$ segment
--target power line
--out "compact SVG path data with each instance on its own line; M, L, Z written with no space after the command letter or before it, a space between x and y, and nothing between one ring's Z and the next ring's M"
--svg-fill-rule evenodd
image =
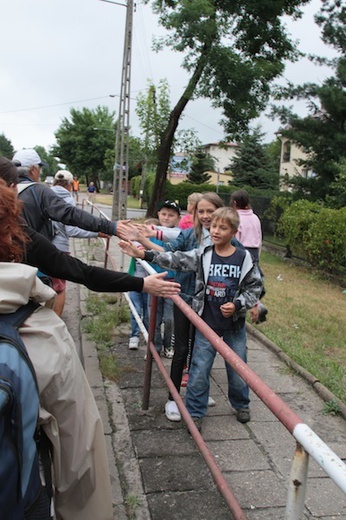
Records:
M74 101L71 101L57 104L49 105L42 106L29 108L25 108L14 110L4 111L0 112L0 114L18 113L19 112L29 111L41 109L50 108L66 105L78 103L82 102L99 100L108 98L110 96L104 96L102 97L92 98ZM116 94L113 96L115 96L119 97L120 96Z

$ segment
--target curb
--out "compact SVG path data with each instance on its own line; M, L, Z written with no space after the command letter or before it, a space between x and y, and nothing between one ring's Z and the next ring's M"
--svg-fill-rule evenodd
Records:
M247 333L251 335L279 357L283 361L293 370L306 381L325 402L334 401L336 402L340 410L340 414L346 421L346 404L338 398L313 375L289 357L283 350L250 324L246 322L246 327Z
M80 338L83 362L86 374L99 410L103 425L108 457L113 505L113 518L117 520L126 520L130 517L137 520L150 520L149 508L143 487L140 469L132 443L130 430L126 412L119 387L112 381L103 378L100 368L97 345L94 341L90 340L88 335L81 330ZM81 321L91 314L86 311L85 301L90 291L84 287L79 286ZM135 501L131 509L131 498ZM135 490L130 493L126 490Z

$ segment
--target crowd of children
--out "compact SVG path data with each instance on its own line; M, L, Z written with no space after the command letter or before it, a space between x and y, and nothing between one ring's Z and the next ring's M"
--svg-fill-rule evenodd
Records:
M211 193L196 194L192 220L193 225L182 230L175 239L159 243L148 237L158 233L157 228L137 227L133 226L128 236L137 242L123 241L119 244L125 252L134 258L141 258L165 269L173 269L177 272L175 278L182 286L181 297L194 308L208 325L246 362L246 353L245 315L247 310L256 308L263 289L263 278L258 266L258 255L254 257L235 236L239 236L240 218L238 209L232 201L232 207L224 207L223 202L217 194ZM186 406L200 429L202 419L207 411L209 402L209 377L216 351L200 332L192 327L189 319L174 305L174 353L171 366L171 378L179 392L184 369L190 363L186 395ZM237 421L244 423L250 421L249 398L249 388L228 363L225 363L229 387L229 400L236 412ZM173 398L169 395L165 408L166 417L172 421L181 421L181 415Z

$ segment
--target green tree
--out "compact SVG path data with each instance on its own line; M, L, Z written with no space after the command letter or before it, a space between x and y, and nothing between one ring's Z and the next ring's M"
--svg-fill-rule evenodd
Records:
M337 169L337 173L335 177L335 181L331 183L330 188L330 195L327 196L326 201L328 205L334 208L339 208L346 207L346 158L342 158L336 167Z
M215 170L215 161L210 155L205 153L203 150L200 150L195 153L191 163L190 172L187 177L188 182L195 184L199 184L208 183L211 177L207 172Z
M115 134L114 113L110 112L107 107L98 106L95 110L91 110L84 107L80 110L72 108L70 111L70 119L64 118L59 128L55 133L57 144L53 147L52 152L55 156L59 157L60 162L65 163L67 168L78 177L85 176L87 184L92 180L99 190L100 180L106 172L105 161L106 153L108 149L114 150L115 142Z
M272 155L269 152L267 146L262 143L264 135L258 126L253 132L245 137L238 148L231 165L231 169L234 176L232 182L235 185L241 187L249 186L261 189L277 189L279 184L279 171L278 164L274 163Z
M148 214L154 214L157 202L163 197L166 177L174 136L184 109L193 96L205 97L212 100L212 105L223 110L224 117L223 122L227 133L235 137L246 133L249 121L257 116L264 108L270 94L271 82L284 71L284 61L296 57L294 45L288 35L283 19L285 15L295 17L299 16L299 6L305 4L309 0L266 0L259 2L244 0L193 0L177 2L170 0L151 0L152 9L158 14L160 23L169 33L167 37L157 41L156 46L158 50L165 45L169 46L172 50L185 53L182 66L190 73L190 78L184 92L171 112L161 140L153 195L148 210Z
M279 115L281 122L284 126L281 131L282 135L288 137L302 148L309 157L300 163L314 172L314 176L307 179L298 177L291 180L293 188L298 192L315 200L334 197L335 185L338 181L340 170L339 164L345 160L346 156L346 13L344 5L338 0L324 0L321 11L315 17L317 24L322 28L322 40L328 45L333 47L342 55L333 60L328 60L320 57L310 56L311 61L320 64L326 64L330 66L332 75L320 84L308 83L298 86L291 84L284 88L276 90L276 98L280 100L288 100L292 99L307 100L309 111L308 116L301 118L291 110L284 107L273 108L273 115Z
M11 160L15 152L15 151L11 142L5 135L3 132L1 135L0 133L0 156L6 157L7 158Z
M146 168L156 167L161 137L166 126L170 111L170 99L169 86L166 79L160 80L158 88L150 81L148 83L148 89L146 94L142 92L137 96L136 111L143 137L141 141L146 162Z
M307 194L315 200L324 199L331 194L331 185L335 182L338 172L338 163L346 157L346 58L340 58L336 64L335 76L325 80L322 84L306 84L296 87L290 85L279 93L278 97L286 99L308 99L310 107L310 114L302 118L291 111L280 108L272 112L280 116L281 121L285 126L281 131L282 135L289 138L298 145L307 155L307 159L299 162L315 173L313 177L307 178L297 177L290 180L293 188L303 194Z

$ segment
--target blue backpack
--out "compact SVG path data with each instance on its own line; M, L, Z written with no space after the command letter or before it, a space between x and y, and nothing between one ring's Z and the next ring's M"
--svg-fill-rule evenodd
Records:
M39 472L38 439L39 430L37 425L39 406L39 395L37 381L34 368L17 330L23 324L26 319L39 305L31 301L26 305L20 308L14 313L6 315L0 315L0 484L0 515L2 520L46 520L50 518L50 500L46 491L42 486Z

